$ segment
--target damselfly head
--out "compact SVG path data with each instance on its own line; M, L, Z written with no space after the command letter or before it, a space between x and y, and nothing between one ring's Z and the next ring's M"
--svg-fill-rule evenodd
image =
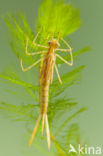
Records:
M52 40L48 42L49 46L52 46L54 48L58 48L60 45L57 39L52 39Z

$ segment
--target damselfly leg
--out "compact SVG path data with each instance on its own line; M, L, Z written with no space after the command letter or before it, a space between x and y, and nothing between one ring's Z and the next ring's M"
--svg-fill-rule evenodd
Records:
M38 60L33 64L31 65L26 68L23 67L22 59L20 59L20 63L22 71L25 72L29 70L36 65L41 61L42 61L42 58Z
M55 63L55 68L57 75L58 79L60 83L61 85L62 83L62 82L61 78L59 74L58 68L57 67Z
M44 51L42 51L31 53L28 52L28 43L29 39L27 35L26 45L25 49L26 55L30 55L28 56L32 55L45 54L48 52L43 50ZM22 59L20 59L20 64L23 72L26 72L27 71L36 65L41 61L42 61L42 58L38 60L33 64L26 68L23 67ZM48 47L41 45L35 43L35 42L37 38L40 33L39 31L33 41L33 43L36 47L37 46L44 48L48 48Z
M36 41L40 33L40 30L35 37L33 41L33 44L36 46L48 49L50 47L42 45L36 43Z
M69 52L70 53L71 61L71 62L66 61L64 58L57 54L56 55L56 56L68 65L71 66L73 65L73 58L72 53L72 49L66 41L62 38L60 39L67 45L68 49L56 49L56 51L58 51Z
M30 53L28 51L28 43L29 39L27 35L26 46L25 50L27 56L28 54L29 56L32 55L44 54L48 51L42 51Z

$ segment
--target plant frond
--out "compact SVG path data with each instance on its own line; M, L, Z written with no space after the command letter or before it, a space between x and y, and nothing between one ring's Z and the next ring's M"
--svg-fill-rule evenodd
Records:
M40 7L39 8L38 18L37 23L37 27L40 27L42 30L42 36L44 36L48 34L52 34L54 31L56 38L58 35L58 33L61 33L61 36L64 37L70 34L79 28L81 24L81 21L79 15L79 9L75 9L71 4L67 3L66 3L62 0L54 0L56 1L48 0L43 0L43 1Z

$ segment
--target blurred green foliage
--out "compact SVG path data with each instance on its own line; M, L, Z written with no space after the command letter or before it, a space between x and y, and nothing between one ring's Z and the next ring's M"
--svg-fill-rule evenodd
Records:
M71 4L66 3L62 0L43 0L38 10L38 16L35 27L36 32L32 31L24 15L22 14L10 14L4 19L9 29L10 39L10 45L17 58L23 58L23 63L27 66L31 64L40 57L43 57L43 55L29 56L25 55L26 38L29 37L28 51L31 52L39 51L43 48L38 48L33 45L33 40L37 32L40 30L41 32L36 42L40 44L46 45L51 38L54 32L54 37L57 38L60 32L61 37L66 37L79 28L81 24L81 21L79 15L79 10L74 8ZM53 133L52 138L53 143L52 148L54 150L47 151L47 146L45 146L45 137L41 137L41 124L38 130L38 133L33 143L34 147L42 152L48 155L55 156L59 155L64 156L71 155L75 156L77 154L69 154L68 151L70 143L74 145L77 149L77 144L82 141L79 132L79 128L78 124L71 122L74 118L82 112L85 111L85 107L80 107L74 99L63 95L63 92L73 85L77 84L80 80L80 74L82 70L83 70L85 66L80 66L66 73L61 75L61 78L63 82L61 86L56 78L55 78L52 85L50 87L50 93L48 111L49 122L51 131ZM0 73L1 82L20 87L20 90L13 91L12 89L6 90L13 95L24 100L24 102L17 105L4 102L0 102L0 108L1 112L6 114L9 117L16 121L25 121L30 137L34 125L34 121L38 118L39 110L39 88L38 83L35 77L37 74L37 70L34 69L24 75L30 78L28 80L22 78L21 74L21 70L18 66L12 69L8 68ZM82 49L73 52L74 59L76 62L76 57L90 49L88 46ZM31 102L25 100L23 91L28 93L27 94L29 98L30 96ZM69 61L70 59L68 54L64 55L62 54L63 57ZM61 60L57 60L57 66L63 63ZM66 48L64 44L60 41L62 48ZM22 94L20 91L23 87Z
M42 30L42 36L43 38L49 36L49 34L55 32L55 36L56 38L58 34L61 33L61 36L64 37L70 34L76 30L77 29L78 29L81 24L81 21L79 17L79 9L77 9L73 8L71 4L67 4L62 0L57 1L49 0L44 0L40 6L39 8L39 12L37 22L37 26L39 26Z

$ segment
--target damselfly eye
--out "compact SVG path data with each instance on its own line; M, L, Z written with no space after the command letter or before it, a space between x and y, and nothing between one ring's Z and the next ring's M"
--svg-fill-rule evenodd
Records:
M48 41L49 46L51 43L51 41Z

